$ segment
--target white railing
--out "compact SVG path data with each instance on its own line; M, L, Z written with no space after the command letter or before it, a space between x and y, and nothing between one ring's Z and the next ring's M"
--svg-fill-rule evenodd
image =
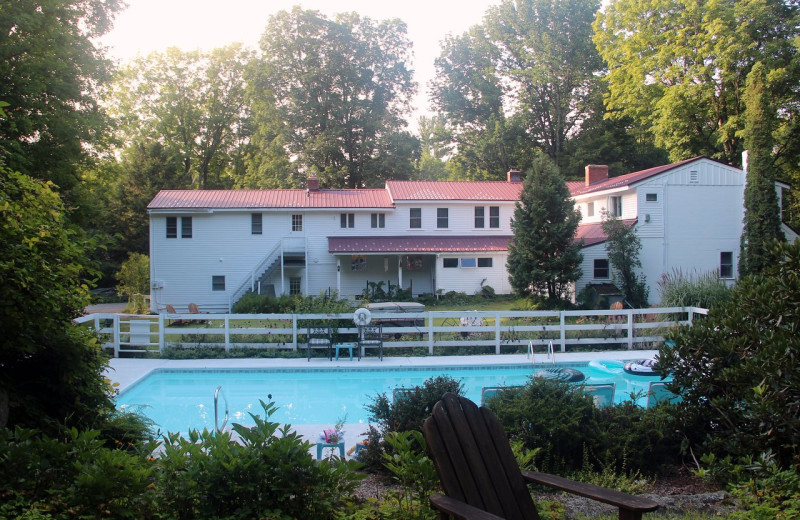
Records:
M256 281L267 271L268 267L276 261L281 261L283 254L283 242L281 241L254 267L238 288L229 296L229 310L232 308L233 304L239 300L248 290L255 291L255 287Z
M418 326L395 326L388 323L383 327L385 350L425 347L428 354L445 354L464 347L482 347L497 354L512 352L532 352L538 347L553 357L556 348L565 353L569 347L601 350L610 348L629 349L654 347L664 341L664 333L673 327L691 324L697 315L706 315L708 310L694 307L682 308L675 307L602 311L515 311L469 312L469 316L481 316L481 324L460 325L460 319L466 313L451 311L435 311L402 314L403 320ZM352 343L358 332L352 321L352 313L340 314L186 314L165 315L94 314L74 320L95 329L104 347L112 349L115 356L127 353L161 352L166 347L190 348L199 347L287 349L294 350L305 348L307 326L322 320L334 327L336 343ZM398 314L376 313L371 314L374 321L397 319Z

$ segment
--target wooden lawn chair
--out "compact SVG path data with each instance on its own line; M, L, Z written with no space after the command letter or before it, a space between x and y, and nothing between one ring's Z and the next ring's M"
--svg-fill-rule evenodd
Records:
M186 323L184 320L178 319L170 319L170 324L169 322L168 326L177 326L182 325ZM168 315L174 315L178 314L174 307L172 305L168 304L167 303L166 308Z
M510 447L509 440L495 415L486 407L478 407L470 400L448 392L434 407L432 415L425 421L423 429L429 455L434 462L444 493L430 496L431 506L439 511L442 520L451 516L461 520L539 520L538 514L525 482L539 484L586 497L618 507L620 520L641 520L643 512L655 511L659 507L654 501L589 484L579 483L562 477L529 471L520 471Z

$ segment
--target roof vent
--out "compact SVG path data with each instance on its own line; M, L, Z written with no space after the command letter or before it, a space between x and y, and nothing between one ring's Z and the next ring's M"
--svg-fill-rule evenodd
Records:
M606 165L587 165L585 168L585 185L588 186L608 179L608 175L609 167Z
M508 171L507 175L507 179L509 183L520 183L521 181L521 172L518 170L513 168Z

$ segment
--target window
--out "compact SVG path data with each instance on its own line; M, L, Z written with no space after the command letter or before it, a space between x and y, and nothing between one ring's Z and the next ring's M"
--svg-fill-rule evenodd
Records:
M484 207L480 206L474 208L474 228L484 228Z
M409 227L415 229L420 229L422 223L421 208L410 208L410 216Z
M493 260L490 256L485 258L478 258L477 261L477 266L480 268L489 268L493 267Z
M475 268L477 265L476 258L461 258L461 267L464 268Z
M192 238L192 217L181 217L181 238Z
M371 228L385 228L385 214L381 213L372 213L371 216Z
M446 268L457 268L459 263L457 258L443 258L443 267Z
M610 215L617 217L622 217L622 197L620 196L610 197Z
M301 294L301 277L289 277L289 295L297 295Z
M721 278L733 278L733 252L720 252L720 265L719 272Z
M657 193L646 193L646 199L645 197L646 202L657 202L658 198Z
M212 278L212 291L225 291L225 276L218 275L214 275Z
M166 217L166 238L177 238L177 217Z
M303 214L292 214L292 231L297 232L303 232Z
M489 206L489 228L500 228L500 206Z
M262 225L262 213L252 213L251 216L251 234L256 235L261 235L263 230Z
M594 279L609 279L609 263L608 259L594 259Z
M587 216L590 217L594 216L594 203L592 200L591 202L587 202Z
M449 211L448 208L437 208L437 228L444 229L448 228L448 215Z
M341 213L340 216L340 228L354 228L354 213Z

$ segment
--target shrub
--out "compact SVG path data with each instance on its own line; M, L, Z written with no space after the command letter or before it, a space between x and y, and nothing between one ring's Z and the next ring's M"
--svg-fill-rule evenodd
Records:
M686 275L680 270L673 270L672 273L664 273L658 283L662 307L686 307L693 306L707 309L719 305L730 297L730 290L724 281L718 275L716 271L705 273L696 273L692 275Z
M673 374L674 389L683 396L676 416L690 446L698 452L712 452L719 460L729 456L738 459L755 453L772 452L781 467L800 466L800 316L800 240L793 245L775 243L774 254L780 260L763 274L741 279L728 298L711 308L708 316L695 322L693 326L678 329L667 336L676 343L676 348L662 347L659 362Z
M232 312L238 314L283 314L292 313L295 308L300 297L287 295L282 295L278 297L274 297L262 294L246 293L233 305Z

